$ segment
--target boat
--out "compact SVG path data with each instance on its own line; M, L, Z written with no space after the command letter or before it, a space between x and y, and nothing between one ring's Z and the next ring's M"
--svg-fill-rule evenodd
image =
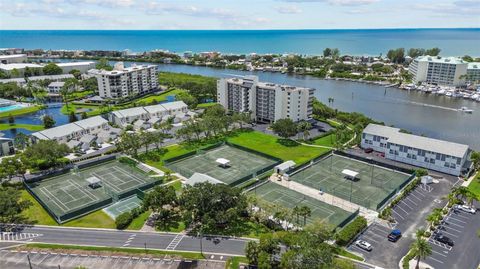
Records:
M448 90L445 94L445 96L450 97L454 96L453 95L453 93L449 91Z
M462 107L459 109L458 110L465 113L469 113L469 114L473 113L473 110L471 109L466 108L468 107Z

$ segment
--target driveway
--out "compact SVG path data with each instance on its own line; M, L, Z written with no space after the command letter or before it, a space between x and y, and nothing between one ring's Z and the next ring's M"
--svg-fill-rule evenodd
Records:
M387 226L377 223L373 223L357 238L366 241L372 244L373 250L370 252L365 251L352 244L347 249L359 253L364 256L367 262L385 268L398 268L398 264L402 257L407 254L409 248L415 237L415 233L418 228L427 228L426 218L434 208L445 206L446 201L440 199L449 193L454 182L447 179L441 178L438 183L426 188L421 185L418 186L398 204L392 208L392 215L397 222ZM403 235L401 239L394 243L387 240L387 236L392 229L400 229Z

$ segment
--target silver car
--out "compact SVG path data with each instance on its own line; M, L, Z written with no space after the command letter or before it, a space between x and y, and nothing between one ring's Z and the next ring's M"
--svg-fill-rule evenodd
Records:
M476 210L477 209L464 205L457 205L456 208L457 209L468 213L475 214Z
M373 249L371 244L365 241L361 240L357 240L355 243L356 246L367 251L371 251Z

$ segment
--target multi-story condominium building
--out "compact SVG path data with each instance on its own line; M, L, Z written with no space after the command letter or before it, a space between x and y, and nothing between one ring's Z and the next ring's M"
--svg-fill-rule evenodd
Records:
M470 152L468 145L461 144L414 135L400 132L400 129L391 127L374 124L369 124L364 130L362 134L361 144L362 148L371 148L374 150L385 154L385 158L444 173L458 176L469 169L469 162L468 160Z
M470 62L472 63L468 63L466 81L470 83L480 83L480 62Z
M100 97L105 98L119 98L137 95L147 93L156 90L158 87L158 80L156 72L156 65L135 65L125 68L122 63L117 63L113 71L99 70L92 70L88 73L96 75L98 83L98 88Z
M310 119L312 112L313 95L314 89L269 83L259 82L257 76L246 76L242 78L222 78L217 83L217 102L230 111L239 112L250 112L253 119L259 122L271 123L280 119L289 118L296 122L302 120Z
M15 153L13 139L4 138L0 137L0 157L14 154Z
M48 94L49 93L58 94L64 86L65 84L65 82L61 81L53 81L55 82L51 82L47 87Z
M463 61L462 59L453 57L425 56L420 56L412 61L409 67L409 72L412 74L414 83L423 82L431 84L454 86L460 86L464 84L465 80L465 76L467 73L467 62Z

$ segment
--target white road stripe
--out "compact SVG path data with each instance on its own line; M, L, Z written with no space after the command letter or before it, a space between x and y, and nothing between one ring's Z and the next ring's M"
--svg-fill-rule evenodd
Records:
M443 264L443 262L434 258L433 258L430 256L426 257L435 261Z

